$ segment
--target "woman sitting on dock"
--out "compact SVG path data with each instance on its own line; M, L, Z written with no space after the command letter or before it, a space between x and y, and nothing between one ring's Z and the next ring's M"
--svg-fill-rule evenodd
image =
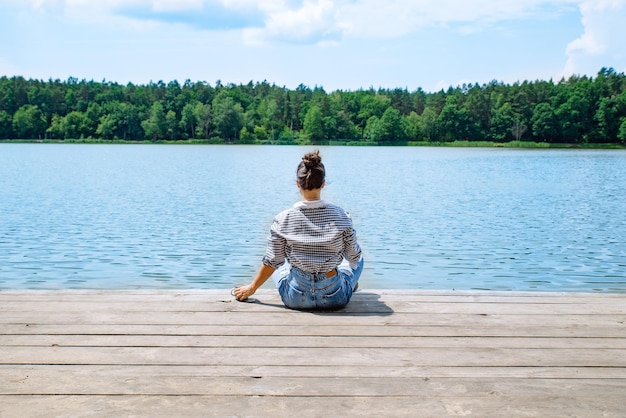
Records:
M321 191L325 184L325 169L318 151L305 154L298 166L296 183L303 199L275 217L262 265L251 284L234 288L233 295L242 302L255 293L279 267L275 279L278 291L285 306L299 310L338 309L345 306L358 286L358 282L364 263L351 219L341 207L321 199Z

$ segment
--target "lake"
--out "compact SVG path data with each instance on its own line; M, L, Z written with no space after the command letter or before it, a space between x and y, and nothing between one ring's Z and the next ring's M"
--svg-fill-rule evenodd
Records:
M295 183L295 169L302 155L314 147L273 146L12 144L0 144L0 289L47 289L226 288L249 281L258 269L273 216L300 199ZM469 289L582 292L626 292L626 150L541 150L405 147L320 147L327 170L327 184L322 196L350 211L367 262L361 281L362 288Z

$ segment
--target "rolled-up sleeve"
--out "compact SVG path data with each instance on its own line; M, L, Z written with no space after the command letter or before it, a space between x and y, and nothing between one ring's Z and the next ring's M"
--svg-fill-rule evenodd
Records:
M279 233L279 223L277 219L275 219L270 230L270 235L268 238L266 252L262 260L263 264L267 265L275 269L281 266L285 262L286 252L286 240L283 235Z
M344 240L344 252L343 257L349 262L351 267L354 268L356 267L356 263L360 260L361 256L361 249L357 241L356 232L351 226L344 231L343 242Z

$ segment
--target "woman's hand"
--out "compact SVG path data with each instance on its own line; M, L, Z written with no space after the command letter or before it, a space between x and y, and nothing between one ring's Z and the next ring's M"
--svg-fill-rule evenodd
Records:
M243 301L254 294L255 293L255 289L250 285L243 285L245 286L240 286L234 289L233 294L238 301Z
M232 292L233 296L239 301L243 301L254 294L258 288L262 286L268 278L272 275L275 270L274 268L264 264L262 264L257 274L253 280L249 285L244 285L236 287Z

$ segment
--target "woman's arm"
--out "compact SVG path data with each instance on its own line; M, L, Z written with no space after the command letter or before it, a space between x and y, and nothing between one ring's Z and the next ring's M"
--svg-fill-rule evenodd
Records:
M262 264L256 276L249 285L241 286L234 289L233 293L237 300L242 301L253 295L259 287L261 287L274 272L276 269L272 267L265 264Z
M361 249L357 241L356 232L352 227L345 230L344 235L344 258L349 261L351 269L355 269L359 260L360 260L362 254Z

